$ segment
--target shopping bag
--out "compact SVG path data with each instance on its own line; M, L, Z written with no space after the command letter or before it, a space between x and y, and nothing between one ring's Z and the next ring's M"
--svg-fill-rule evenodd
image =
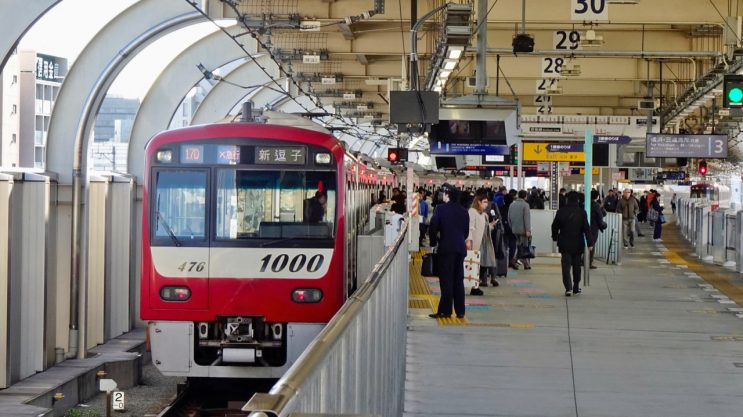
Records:
M473 288L477 288L479 285L480 259L480 251L467 250L467 255L464 260L464 286L465 290Z
M653 208L652 207L648 209L647 216L647 220L654 223L654 222L658 221L659 216L659 212Z
M427 253L422 257L421 272L421 276L438 276L436 253Z

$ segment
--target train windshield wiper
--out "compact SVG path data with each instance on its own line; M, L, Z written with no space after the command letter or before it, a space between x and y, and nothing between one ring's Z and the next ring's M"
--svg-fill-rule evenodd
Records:
M157 210L156 215L158 219L158 221L161 221L164 228L174 243L176 247L178 247L182 246L181 242L179 241L173 232L170 226L163 216L159 210Z
M306 236L296 236L294 237L289 237L275 240L267 242L260 244L260 247L266 247L271 246L275 244L293 241L296 240L300 240L311 239L310 237Z

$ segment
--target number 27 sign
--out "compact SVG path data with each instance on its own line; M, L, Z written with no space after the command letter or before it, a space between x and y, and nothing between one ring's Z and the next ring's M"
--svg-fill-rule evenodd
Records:
M608 0L571 0L571 20L576 21L609 21L608 6Z

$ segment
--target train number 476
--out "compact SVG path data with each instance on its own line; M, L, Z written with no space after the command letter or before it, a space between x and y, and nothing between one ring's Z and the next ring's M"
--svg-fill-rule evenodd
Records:
M177 269L182 272L194 272L192 271L200 272L204 271L207 262L186 261L181 264Z

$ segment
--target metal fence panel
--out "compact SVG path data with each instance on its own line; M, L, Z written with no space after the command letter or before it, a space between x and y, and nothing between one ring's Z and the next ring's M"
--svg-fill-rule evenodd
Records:
M600 233L594 249L596 258L605 259L608 264L618 264L621 262L623 229L622 216L620 213L608 213L604 220L607 224L607 229Z
M402 415L405 372L405 359L407 328L409 258L406 236L409 225L407 221L398 238L375 267L367 280L350 298L283 377L273 387L268 394L257 394L242 408L253 417L268 416L290 416L299 413L332 414L357 414L393 417Z

